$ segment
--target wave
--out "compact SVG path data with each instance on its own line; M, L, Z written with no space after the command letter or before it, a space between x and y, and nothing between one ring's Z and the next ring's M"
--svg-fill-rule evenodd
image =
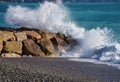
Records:
M72 37L78 41L79 45L74 49L70 52L65 52L65 56L64 54L63 57L75 57L82 58L95 59L99 61L105 62L109 62L115 64L117 63L118 65L120 62L120 45L117 41L113 41L113 38L114 36L110 29L105 28L103 29L99 28L99 27L95 29L87 30L83 27L77 26L71 19L69 13L70 11L60 2L49 2L45 1L45 2L41 4L35 9L31 9L26 7L18 6L9 6L6 13L5 18L8 23L14 25L18 27L25 26L36 28L43 30L48 30L48 31L57 33L58 32L63 33L66 35L71 35Z

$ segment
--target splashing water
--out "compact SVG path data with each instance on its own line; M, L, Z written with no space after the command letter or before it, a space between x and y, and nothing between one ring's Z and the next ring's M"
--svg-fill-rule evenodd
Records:
M120 44L116 43L118 42L113 42L112 39L113 33L112 35L111 31L106 28L102 29L99 28L95 29L87 30L82 27L78 27L75 23L70 20L70 18L68 10L61 2L52 3L54 2L47 2L47 1L45 2L35 9L25 8L27 7L15 6L9 6L8 10L7 10L5 18L8 23L17 26L28 26L34 28L36 28L44 30L48 30L48 31L57 33L58 32L63 33L67 35L70 35L75 39L81 44L78 48L71 52L66 52L65 56L80 57L82 57L92 59L96 59L100 61L104 61L114 63L120 63Z
M37 8L32 10L32 9L27 8L19 6L10 6L7 11L6 16L5 18L7 22L13 25L20 26L29 26L33 28L36 28L50 31L51 32L58 32L63 33L67 35L71 35L71 33L74 37L76 31L79 34L78 37L82 37L84 32L85 32L85 29L83 28L75 28L77 27L74 23L70 21L67 11L67 9L61 4L56 3L56 4L52 2L46 2L43 4L39 4L41 5Z

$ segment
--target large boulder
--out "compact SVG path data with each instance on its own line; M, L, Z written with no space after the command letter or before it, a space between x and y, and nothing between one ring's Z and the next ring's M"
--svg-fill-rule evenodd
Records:
M37 40L41 39L41 35L35 31L34 30L30 31L22 31L26 33L29 39Z
M18 54L12 53L2 53L2 55L0 56L5 57L22 57Z
M52 39L51 37L51 40L54 46L57 51L61 50L65 50L67 47L67 46L66 42L62 39L57 37L53 37Z
M13 32L5 31L0 31L0 41L15 41L16 39Z
M15 34L17 41L22 41L28 38L27 37L27 36L25 32L19 32L15 33Z
M60 33L57 33L53 35L53 39L52 37L51 40L53 44L58 51L65 50L66 50L68 44L66 43L65 39L65 35Z
M64 34L58 33L53 33L51 34L52 36L51 40L53 44L56 51L57 51L58 55L63 55L66 53L63 51L70 51L74 49L74 47L75 49L77 45L77 41L75 40L70 36L65 36Z
M24 49L23 53L27 55L39 56L43 56L42 57L46 55L44 53L39 46L31 39L26 39L28 40L24 40L23 43L23 51Z
M43 32L45 33L42 33L42 37L39 41L38 44L39 42L39 46L40 44L42 48L46 55L47 56L56 56L57 55L55 51L54 46L51 41L51 39L50 41L51 37L47 32Z
M4 51L10 53L15 53L22 54L22 42L18 41L7 41L6 43L5 41Z

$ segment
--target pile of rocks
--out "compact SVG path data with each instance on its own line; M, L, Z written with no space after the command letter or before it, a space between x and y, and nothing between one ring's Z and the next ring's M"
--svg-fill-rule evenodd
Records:
M16 29L10 29L6 28L8 29L0 29L0 51L1 57L23 57L30 56L28 57L35 56L43 56L41 57L47 56L54 57L60 55L59 51L60 52L62 50L69 50L77 44L77 42L69 36L70 37L66 37L64 34L58 33L51 33L47 31L43 31L35 29L22 28Z

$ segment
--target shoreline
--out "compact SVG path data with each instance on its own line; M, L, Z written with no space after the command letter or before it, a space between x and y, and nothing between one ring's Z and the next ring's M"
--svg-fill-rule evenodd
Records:
M80 62L68 61L67 58L51 58L47 57L43 58L39 57L32 57L30 58L27 57L23 58L0 58L0 69L0 80L5 81L6 79L10 81L12 81L12 80L20 82L21 81L25 82L28 81L32 81L34 80L38 82L44 82L42 81L49 82L84 82L118 82L120 81L119 77L120 73L120 70L117 69L113 67L105 65L98 64L94 64L86 62Z
M94 59L81 58L70 58L67 60L77 62L85 62L99 65L106 65L120 70L120 65L119 67L120 64L111 63L109 62L101 61Z

